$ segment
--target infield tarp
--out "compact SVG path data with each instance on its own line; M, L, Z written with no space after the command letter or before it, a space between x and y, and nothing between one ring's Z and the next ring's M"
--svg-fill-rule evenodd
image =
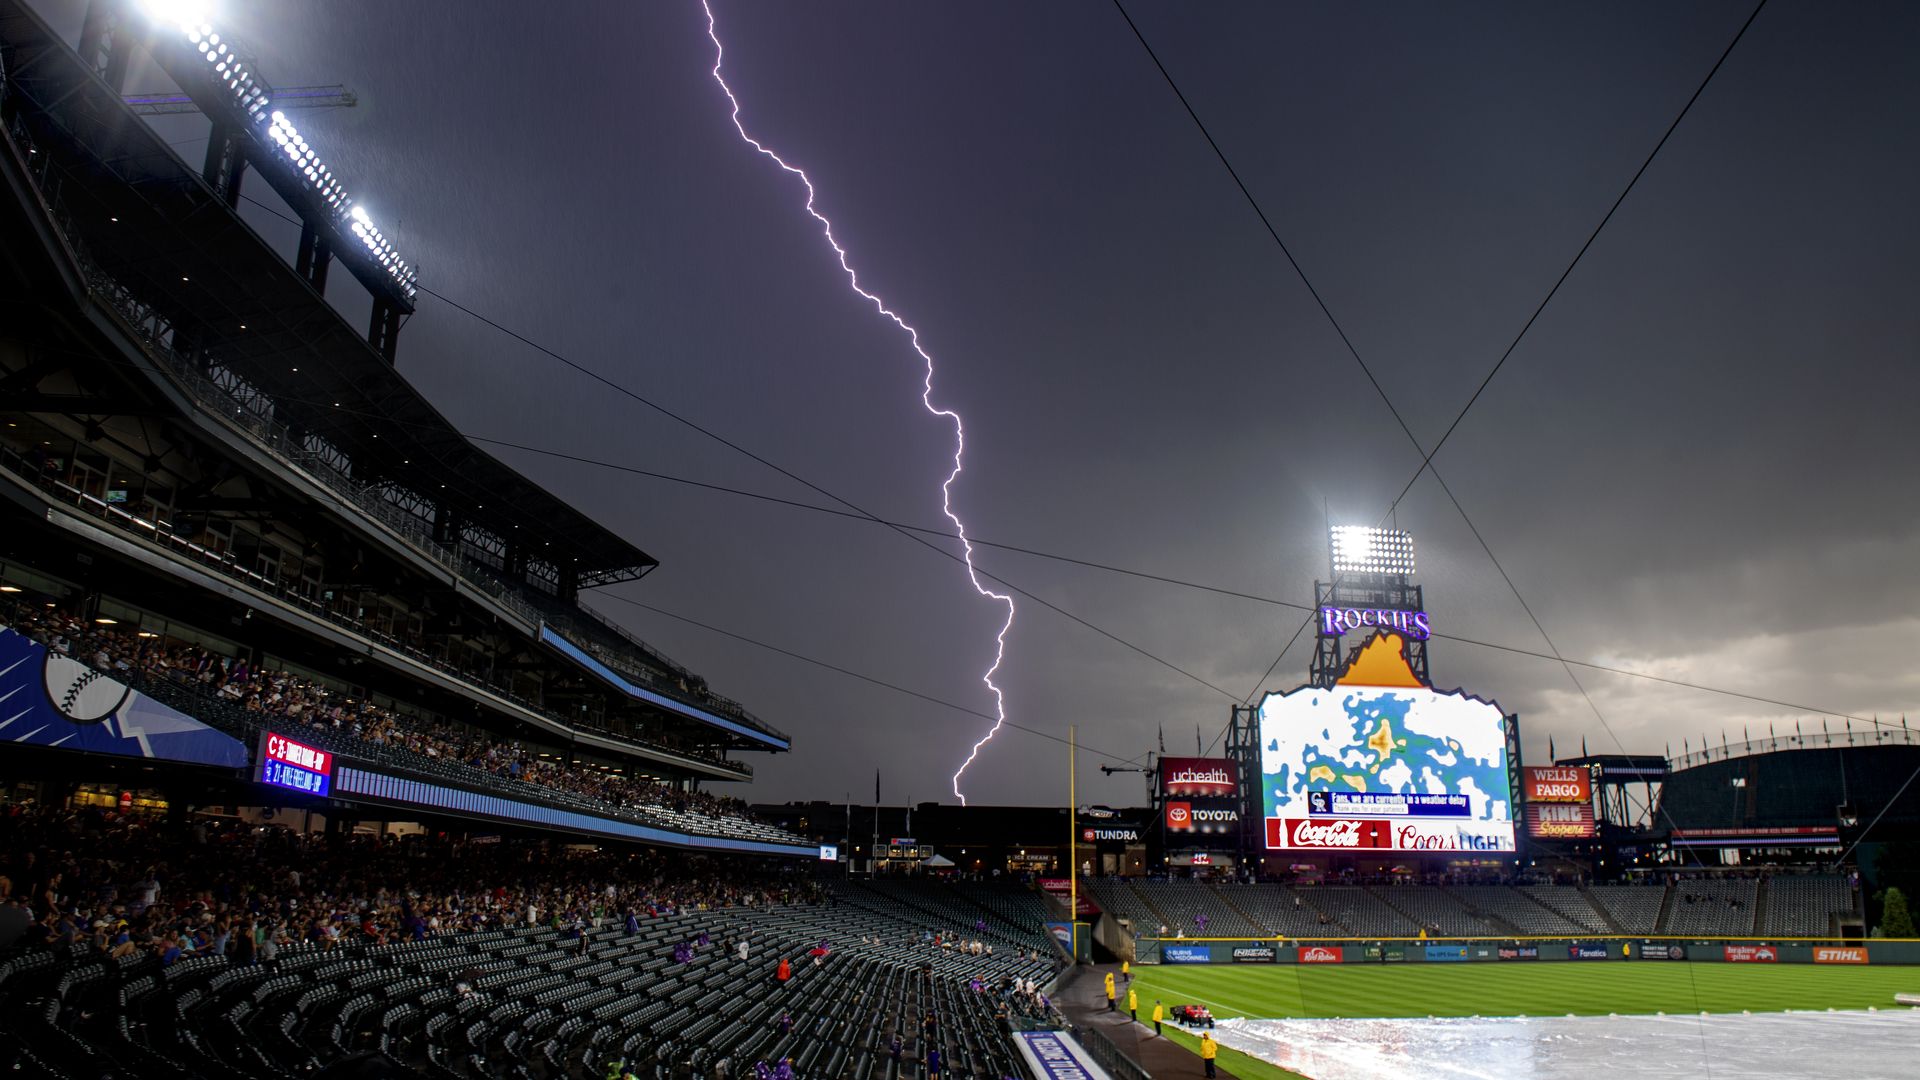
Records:
M1920 1010L1892 1009L1885 1011L1546 1018L1272 1020L1240 1018L1219 1021L1215 1035L1220 1043L1316 1080L1426 1080L1452 1078L1479 1080L1587 1080L1604 1075L1747 1080L1788 1076L1810 1080L1887 1080L1914 1077L1915 1047L1920 1046Z

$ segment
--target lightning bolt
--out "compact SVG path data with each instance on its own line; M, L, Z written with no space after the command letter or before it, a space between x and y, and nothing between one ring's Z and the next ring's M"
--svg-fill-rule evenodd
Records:
M963 546L964 563L971 585L979 595L1006 606L1006 617L997 634L994 660L981 679L994 696L996 719L989 731L972 746L966 759L952 776L952 790L963 806L968 804L959 780L1006 721L1005 696L993 678L1005 659L1006 639L1016 617L1013 596L995 591L984 584L974 562L974 550L964 524L953 508L952 487L963 471L965 429L959 412L932 403L935 360L921 343L918 332L876 294L862 287L846 250L835 237L832 223L816 206L816 188L805 171L793 165L749 133L742 122L740 101L722 74L724 47L717 34L716 20L709 0L700 0L707 19L708 35L715 47L715 63L710 73L730 103L732 122L741 139L784 171L798 178L806 190L805 209L820 225L822 235L834 253L851 289L906 334L913 350L925 365L921 403L931 415L951 421L955 435L953 467L941 486L943 514L952 522Z

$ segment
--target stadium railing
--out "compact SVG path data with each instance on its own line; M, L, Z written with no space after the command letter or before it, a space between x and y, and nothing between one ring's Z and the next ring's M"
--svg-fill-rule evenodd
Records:
M306 614L347 630L480 691L543 718L565 731L583 730L639 750L676 755L750 779L752 766L695 748L650 740L608 729L583 726L507 689L476 678L473 674L418 649L295 589L243 566L228 553L219 552L178 535L163 521L150 521L45 475L23 456L9 449L0 448L0 469L63 506L110 525L199 568L210 569Z
M1878 724L1869 730L1857 731L1850 727L1843 731L1770 736L1764 739L1752 739L1715 748L1707 748L1669 760L1669 770L1677 771L1712 762L1781 751L1815 748L1846 747L1878 747L1894 745L1920 745L1920 730L1907 728L1903 719L1901 728Z
M48 176L31 174L48 212L93 295L114 315L128 334L194 402L301 475L348 502L410 549L474 587L533 633L543 619L578 623L586 621L611 634L655 667L620 655L617 649L600 650L619 660L623 670L647 678L652 689L688 704L713 709L774 735L785 737L733 700L709 691L697 694L677 690L675 681L654 678L663 673L691 681L697 677L647 643L581 605L572 615L542 609L484 567L434 537L431 523L391 501L386 484L357 482L325 453L305 445L287 427L272 418L273 399L210 359L204 366L174 350L171 321L91 260ZM15 115L6 130L16 144L31 149L34 143L23 116ZM30 157L49 164L52 155L35 153ZM8 87L0 72L0 99Z
M1071 1029L1072 1033L1098 1064L1117 1080L1153 1080L1145 1068L1126 1054L1100 1029L1091 1025L1080 1025Z

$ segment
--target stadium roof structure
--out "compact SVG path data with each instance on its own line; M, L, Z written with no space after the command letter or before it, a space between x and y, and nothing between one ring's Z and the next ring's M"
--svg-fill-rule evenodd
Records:
M203 353L219 364L218 377L242 379L299 452L336 452L350 460L355 479L381 486L386 498L508 565L531 566L566 591L637 579L658 566L656 559L474 445L435 408L284 259L100 77L20 0L0 0L0 39L7 43L6 92L26 96L36 107L10 112L56 128L33 133L83 150L59 179L68 235L82 238L86 257L110 277L137 287L173 349ZM140 257L155 249L170 252L164 263Z

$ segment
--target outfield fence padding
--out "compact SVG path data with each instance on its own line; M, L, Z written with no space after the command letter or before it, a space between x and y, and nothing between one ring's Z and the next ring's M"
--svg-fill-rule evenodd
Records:
M1579 937L1458 938L1138 938L1135 947L1136 962L1146 964L1296 964L1626 961L1818 964L1825 965L1920 965L1920 939L1851 939L1590 935Z

